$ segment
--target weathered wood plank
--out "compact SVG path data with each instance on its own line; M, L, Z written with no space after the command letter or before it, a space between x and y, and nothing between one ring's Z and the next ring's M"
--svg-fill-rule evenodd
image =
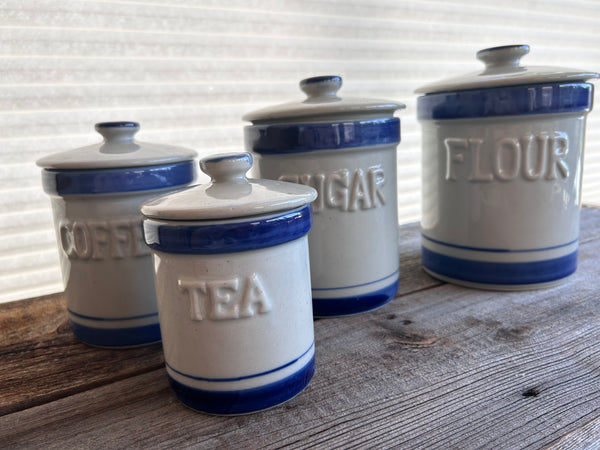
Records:
M70 330L67 318L65 301L60 293L38 299L32 299L0 305L0 416L27 408L147 371L162 367L164 363L160 344L120 351L94 348L83 344L76 339Z
M0 446L89 447L192 447L199 448L232 447L256 448L361 447L515 448L530 445L537 448L553 444L560 448L575 448L596 432L600 400L600 295L597 288L600 253L600 210L583 209L579 271L564 285L544 291L505 293L472 290L439 283L425 274L420 266L418 225L400 227L402 282L398 297L380 310L341 319L315 321L318 370L308 390L286 404L258 414L231 418L208 416L188 410L173 398L168 387L159 345L123 351L96 349L79 343L67 328L64 300L60 295L0 306L0 415Z
M0 305L0 379L2 383L0 394L0 415L20 410L133 375L156 369L163 366L162 350L160 345L124 350L109 350L92 348L80 343L72 334L67 321L65 301L61 293L45 297ZM442 284L420 270L421 263L419 249L420 241L417 223L400 228L401 257L402 279L399 294L417 291Z
M440 284L399 297L379 310L341 319L320 320L315 323L318 368L314 379L306 391L284 405L258 414L230 418L209 416L193 412L177 402L169 392L164 369L153 370L5 416L0 418L0 441L7 446L105 447L286 448L383 448L394 446L405 448L539 448L560 443L596 430L600 400L600 296L598 289L600 242L595 232L582 232L579 271L565 284L548 290L508 293L481 291ZM600 228L600 214L586 214L586 227Z
M591 449L596 449L600 448L600 417L591 421L580 428L568 434L547 448L549 450L568 450Z

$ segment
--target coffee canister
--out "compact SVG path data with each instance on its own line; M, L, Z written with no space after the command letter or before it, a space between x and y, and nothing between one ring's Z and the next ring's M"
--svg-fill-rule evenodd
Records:
M476 55L486 66L483 71L431 84L418 89L418 115L423 135L422 254L425 270L439 279L468 286L505 290L514 290L547 287L561 282L576 270L581 196L582 161L586 115L592 108L593 86L585 81L599 74L569 68L522 66L519 59L529 52L528 45L512 45L481 50Z
M343 82L339 76L322 76L302 80L299 85L307 97L304 101L289 103L252 112L243 117L253 125L245 127L246 148L258 155L258 165L262 177L293 182L314 187L319 195L313 204L314 224L309 236L314 316L322 317L347 315L369 310L384 304L393 298L398 289L399 273L396 148L400 140L400 120L394 116L395 111L404 108L402 104L390 101L339 97L337 93Z
M160 335L150 252L143 240L142 221L139 205L148 198L188 185L194 178L194 151L172 146L138 142L133 138L140 126L134 122L108 122L96 124L95 128L105 139L101 143L44 157L36 163L43 168L42 177L44 190L51 196L52 206L69 319L75 335L82 341L91 345L105 347L129 347L160 341Z
M185 405L203 412L226 415L247 413L271 407L292 398L307 386L315 370L313 318L311 300L307 234L312 224L311 202L317 196L313 188L270 180L247 179L246 173L252 166L252 156L247 153L210 156L201 161L202 170L211 177L211 182L151 200L143 205L145 241L152 250L166 370L174 393Z

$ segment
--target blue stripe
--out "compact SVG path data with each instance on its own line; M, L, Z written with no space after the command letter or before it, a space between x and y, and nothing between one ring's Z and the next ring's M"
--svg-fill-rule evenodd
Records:
M468 250L473 251L487 252L500 253L523 253L543 251L547 251L570 246L578 242L578 238L574 239L574 240L567 243L548 247L529 249L521 249L515 250L495 248L485 248L465 246L447 243L446 242L434 239L422 234L422 238L431 242L441 245L453 248Z
M308 349L304 352L298 357L282 365L270 370L254 374L236 377L228 378L212 378L193 376L177 370L170 365L166 361L165 363L169 368L178 374L194 380L214 382L232 382L255 378L270 374L281 370L294 364L303 357L311 351L314 347L314 341Z
M192 388L184 385L169 376L170 385L176 397L188 407L205 413L227 415L248 413L263 410L282 403L292 398L302 391L310 383L315 371L315 361L314 357L301 369L295 373L279 381L255 388L231 391L210 391Z
M313 294L314 292L315 291L330 291L355 288L366 286L378 283L387 279L396 276L396 278L399 274L399 270L396 270L396 271L389 275L374 281L359 284L340 287L328 288L312 288Z
M374 120L315 123L259 125L247 126L244 130L246 145L248 149L260 154L287 154L307 152L322 150L351 148L381 145L397 144L400 140L400 120L396 118L383 118Z
M577 250L567 255L557 258L539 261L511 263L505 262L489 262L465 259L447 256L422 247L422 259L424 267L439 275L458 280L484 284L505 285L523 285L550 282L566 277L575 272L577 265Z
M71 327L76 337L85 343L93 346L106 347L128 347L149 344L161 341L160 327L158 323L137 327L121 328L116 328L105 329L85 326L70 320Z
M42 174L42 182L45 193L63 195L88 194L102 194L143 191L156 190L185 185L191 182L194 178L194 161L152 166L103 169L75 170L43 169Z
M249 217L248 221L210 225L181 225L156 222L150 219L145 219L143 225L146 244L154 250L170 253L185 254L216 254L249 251L274 246L297 239L307 234L312 225L312 208L310 204L279 216L266 216L255 218Z
M434 93L419 97L417 107L417 119L422 120L478 118L516 115L549 114L582 112L591 110L593 99L593 85L588 83L552 83L548 84L510 86L449 92Z
M377 308L389 302L396 295L400 281L398 279L385 288L372 292L350 297L336 298L317 298L313 297L313 313L315 317L328 317L349 315L367 311Z
M88 320L103 321L123 321L141 319L151 317L157 317L159 312L142 315L126 317L115 318L97 317L84 315L76 313L69 309L67 309L69 313L76 317Z

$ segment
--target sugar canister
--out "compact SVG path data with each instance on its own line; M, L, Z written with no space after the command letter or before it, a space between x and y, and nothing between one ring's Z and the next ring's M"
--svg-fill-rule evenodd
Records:
M422 254L425 270L439 279L473 287L512 290L547 287L562 282L576 270L577 260L582 168L586 115L592 108L593 86L585 81L599 74L568 68L521 65L520 59L530 51L528 45L511 45L480 50L476 57L486 65L482 71L430 84L418 89L418 118L422 126L423 141Z
M313 204L314 225L309 235L309 241L314 315L319 317L347 315L369 310L382 305L393 298L398 288L399 275L396 148L400 140L400 120L393 115L405 106L394 101L339 97L337 93L343 83L340 76L321 76L302 80L299 86L306 95L306 100L270 107L249 113L243 118L253 124L244 128L246 148L258 155L258 164L261 176L266 178L289 181L314 187L319 195Z
M36 163L43 168L42 179L44 189L51 197L52 206L69 319L74 333L79 339L91 345L114 348L135 346L160 341L160 334L150 252L143 241L142 220L139 205L148 198L188 185L194 178L194 151L172 146L138 142L133 137L140 125L133 122L106 122L96 124L95 128L105 139L100 143L44 157Z
M252 157L248 153L212 155L200 161L202 170L211 177L211 183L199 185L146 202L142 207L145 240L153 254L156 288L166 367L172 390L185 405L202 412L226 415L254 412L282 403L302 391L309 384L315 369L313 320L311 300L307 234L312 224L311 202L317 196L313 188L270 180L248 179L245 174L252 166Z

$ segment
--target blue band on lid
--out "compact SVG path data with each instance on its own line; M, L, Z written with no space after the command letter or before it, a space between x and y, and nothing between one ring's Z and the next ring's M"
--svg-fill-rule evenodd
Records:
M310 204L304 207L275 216L248 217L245 221L215 224L181 225L174 221L168 224L145 219L143 224L145 241L148 246L154 250L170 253L183 254L216 254L249 251L274 246L297 239L307 234L312 225L312 208Z
M130 167L103 169L73 170L47 169L42 170L42 182L45 193L63 195L121 193L161 189L184 185L192 181L194 176L194 161L142 167Z
M523 85L499 87L427 94L418 98L417 114L418 120L453 119L479 118L516 115L551 114L591 111L593 100L593 85L586 83L551 83L549 84Z
M97 129L104 128L139 128L139 123L135 122L123 121L119 121L115 122L103 122L95 124L95 128Z
M400 142L400 120L396 118L382 118L373 120L288 124L256 125L245 127L244 133L247 147L257 153L262 154L285 154L307 152L321 150L351 148L381 145L396 144Z
M342 81L341 77L336 75L327 75L323 76L317 76L301 80L300 85L301 87L306 85L324 82L325 81L329 81L334 82L341 83Z

